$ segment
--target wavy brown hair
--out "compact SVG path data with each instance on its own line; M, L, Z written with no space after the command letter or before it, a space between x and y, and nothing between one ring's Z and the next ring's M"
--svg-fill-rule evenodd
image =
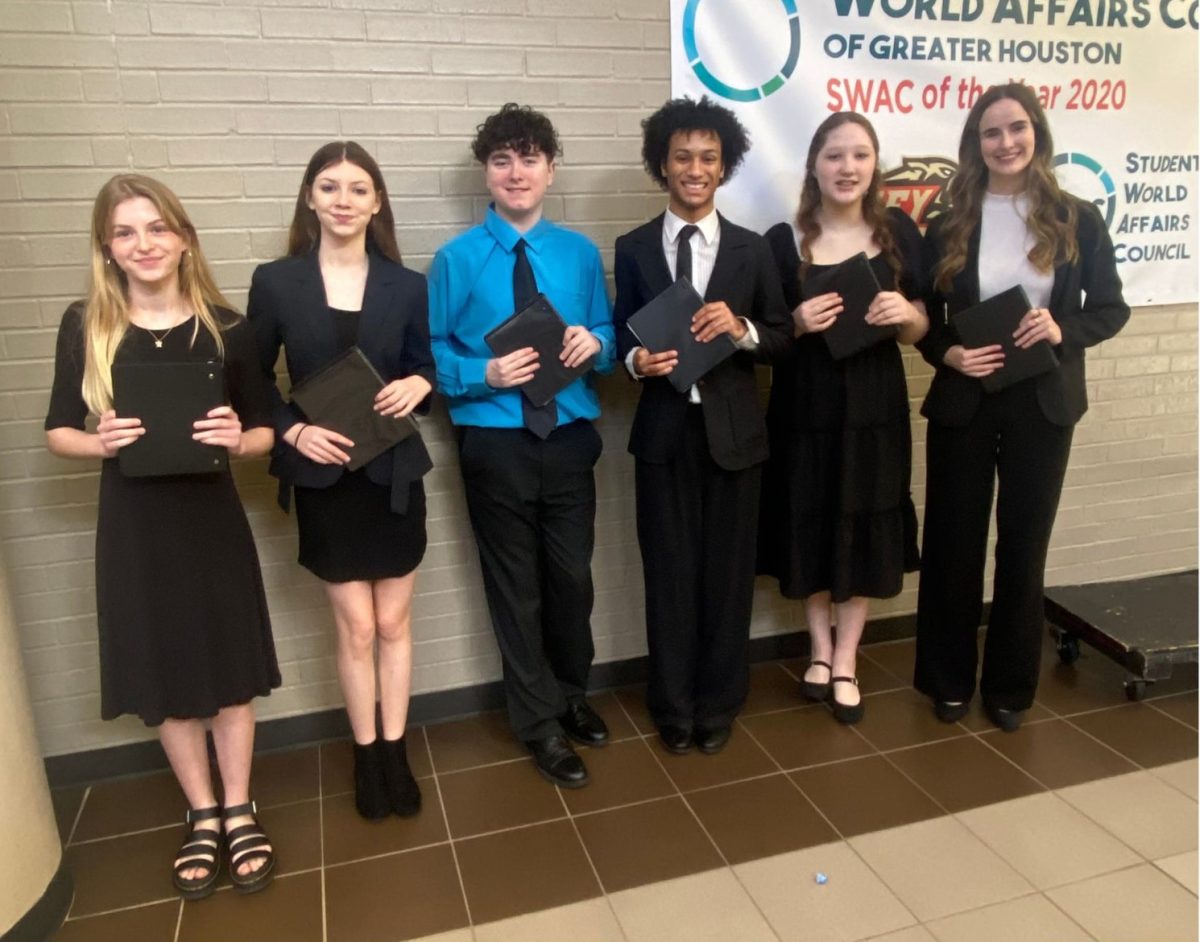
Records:
M123 202L136 198L146 198L154 205L164 223L187 244L177 271L180 295L196 316L192 336L193 344L202 327L213 337L219 355L223 356L222 324L215 309L232 307L219 290L201 250L197 232L176 195L161 182L141 174L118 174L104 184L94 202L90 229L91 269L83 322L85 354L82 395L90 410L98 415L113 407L112 364L117 351L129 328L128 283L126 275L108 254L114 210Z
M796 225L800 233L801 279L813 263L811 245L821 234L822 230L818 216L821 205L821 193L815 171L818 157L830 134L837 129L848 124L854 124L862 128L869 137L875 157L875 166L870 183L861 203L862 218L872 228L872 238L881 248L884 257L895 277L894 287L898 286L901 267L891 229L887 222L886 209L881 196L881 173L879 167L879 142L875 131L868 119L855 112L838 112L825 119L815 131L809 148Z
M1038 271L1048 272L1060 261L1074 262L1078 259L1077 208L1059 186L1053 167L1054 146L1047 119L1034 91L1022 82L1012 82L988 87L968 113L960 140L957 171L949 185L950 208L941 229L942 257L933 271L934 287L944 292L950 289L953 278L966 267L969 241L981 218L983 199L988 184L989 172L982 157L980 127L984 112L999 101L1010 98L1023 108L1029 117L1034 133L1034 154L1026 172L1026 192L1029 198L1029 211L1025 224L1036 240L1027 257Z
M322 170L345 161L357 166L369 175L380 201L380 210L373 215L367 229L366 238L368 252L373 250L398 263L402 261L395 233L395 223L383 177L377 162L362 146L353 141L334 141L324 145L315 152L307 165L298 194L289 233L287 256L307 255L319 247L321 235L320 224L315 212L308 205L311 190L316 178Z

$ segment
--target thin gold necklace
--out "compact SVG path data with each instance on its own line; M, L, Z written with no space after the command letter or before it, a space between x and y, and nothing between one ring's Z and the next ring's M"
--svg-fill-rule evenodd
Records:
M161 349L166 338L179 324L175 324L161 333L161 335L155 331L149 328L143 328L152 336L155 347Z

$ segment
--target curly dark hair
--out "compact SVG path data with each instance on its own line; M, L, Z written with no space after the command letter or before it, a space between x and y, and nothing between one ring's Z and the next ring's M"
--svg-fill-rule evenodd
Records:
M642 122L643 134L642 158L647 172L663 189L667 189L667 181L662 169L668 155L672 137L676 132L711 131L720 139L724 172L722 181L728 181L736 171L750 147L749 135L732 111L714 102L705 95L697 101L689 97L671 99Z
M477 126L476 135L471 145L474 156L479 163L485 164L492 153L509 148L523 155L541 151L552 162L561 152L557 132L548 117L528 106L522 106L510 102L503 105L500 111L491 115L481 124Z

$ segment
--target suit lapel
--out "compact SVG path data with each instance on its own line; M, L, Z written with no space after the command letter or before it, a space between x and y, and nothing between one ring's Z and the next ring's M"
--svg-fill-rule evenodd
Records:
M312 350L327 350L336 348L336 333L333 322L329 314L324 284L316 251L300 258L293 301L296 306L295 314L298 320L307 326L307 330L312 339ZM319 363L313 365L317 370L325 364Z
M639 230L639 254L641 261L642 272L648 288L647 298L655 298L673 282L663 249L663 227L665 214L661 214Z
M373 362L382 358L378 355L387 347L386 334L391 321L391 306L389 302L393 280L391 266L378 255L370 254L367 280L364 292L358 330L358 345L366 352ZM383 364L376 362L377 369Z
M730 298L736 293L731 290L741 274L741 262L746 242L739 231L718 214L721 227L717 254L704 297L705 302Z

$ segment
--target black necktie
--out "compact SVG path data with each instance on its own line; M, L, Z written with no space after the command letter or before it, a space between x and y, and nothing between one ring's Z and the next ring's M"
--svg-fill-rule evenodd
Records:
M521 311L536 299L538 288L532 268L526 254L526 244L524 239L519 239L514 248L515 260L513 275L513 291L515 312ZM557 426L557 408L553 400L543 406L534 406L523 393L521 397L524 425L541 439L546 439Z
M692 279L692 254L690 242L691 236L699 231L698 226L689 224L682 228L677 237L676 280L686 277L691 283Z

